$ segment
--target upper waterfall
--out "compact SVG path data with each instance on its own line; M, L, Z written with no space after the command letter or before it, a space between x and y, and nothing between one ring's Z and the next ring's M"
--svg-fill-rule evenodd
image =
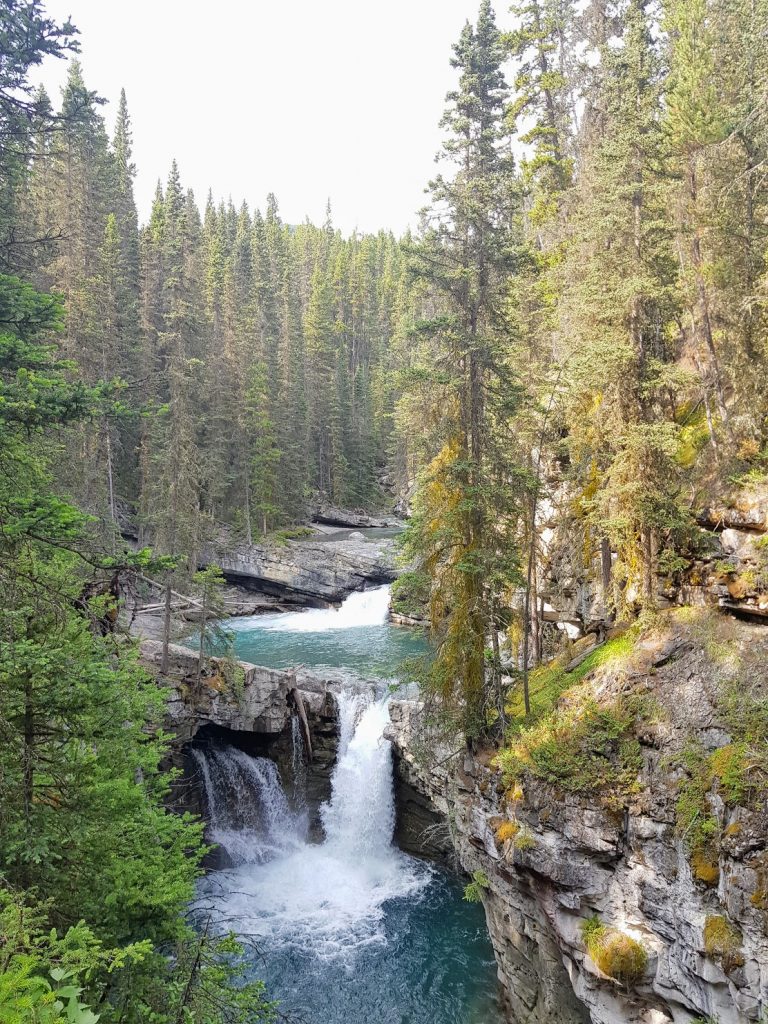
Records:
M263 628L280 632L324 632L328 630L339 630L382 625L387 621L390 595L390 585L384 585L371 590L354 592L348 596L339 608L309 609L301 612L264 616L259 620Z

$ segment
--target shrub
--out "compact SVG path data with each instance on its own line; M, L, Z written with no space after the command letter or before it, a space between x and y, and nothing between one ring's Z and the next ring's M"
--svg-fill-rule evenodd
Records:
M622 932L604 925L596 915L585 921L582 926L582 936L589 956L602 973L628 987L638 982L644 975L648 960L647 952L641 943Z
M532 832L526 827L521 827L513 841L513 845L515 849L522 852L532 850L536 845L536 841Z
M275 531L267 537L279 546L285 546L288 541L306 538L315 535L315 531L311 527L303 526L288 528Z
M482 898L482 893L490 887L490 883L486 874L481 870L477 870L473 872L471 883L470 881L464 889L464 899L468 902L481 902Z
M706 918L703 932L704 946L707 956L720 963L726 972L743 965L744 959L741 953L741 936L723 915L711 915Z
M502 844L515 838L520 830L520 825L515 821L503 821L498 827L495 832L496 839L498 843Z

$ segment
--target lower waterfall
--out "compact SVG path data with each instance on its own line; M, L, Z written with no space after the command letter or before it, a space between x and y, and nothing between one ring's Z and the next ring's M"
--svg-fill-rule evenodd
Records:
M462 903L458 884L429 865L403 853L392 844L395 815L391 747L383 735L388 718L386 703L354 693L338 696L339 744L330 800L320 809L326 839L319 845L306 840L306 815L288 805L274 764L225 745L194 750L205 790L210 838L223 847L233 867L209 873L200 884L197 915L223 931L236 931L256 944L252 972L266 981L270 995L280 1001L281 1011L312 1024L494 1024L500 1020L482 910Z

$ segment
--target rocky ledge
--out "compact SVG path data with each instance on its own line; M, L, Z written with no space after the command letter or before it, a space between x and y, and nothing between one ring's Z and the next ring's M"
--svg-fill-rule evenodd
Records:
M374 528L384 529L391 528L402 528L405 524L403 519L395 515L375 516L362 511L343 509L321 501L310 510L310 517L312 522L334 527L355 529Z
M162 642L146 639L140 646L142 665L169 691L164 727L174 738L170 756L164 767L179 772L169 801L177 809L203 813L201 783L195 764L188 756L189 749L215 740L232 744L275 761L287 786L293 784L296 770L294 721L300 722L303 780L313 829L320 830L319 806L330 798L332 770L336 760L338 737L338 715L334 696L342 690L367 692L382 685L337 669L312 670L301 667L288 670L276 670L227 659L208 658L198 679L198 652L180 645L170 645L168 671L161 673Z
M218 563L230 583L286 601L302 604L334 604L342 601L354 591L373 585L392 582L397 576L394 547L390 541L368 542L361 539L350 538L336 543L308 540L287 541L282 544L248 545L210 545L202 552L202 564Z
M562 735L538 736L526 771L524 759L514 781L496 766L494 752L472 755L459 743L438 742L424 723L422 706L409 700L391 703L391 731L400 783L443 817L460 864L478 879L511 1021L517 1024L681 1024L685 1022L744 1024L765 1020L768 1009L768 812L764 777L768 638L760 626L690 612L670 614L652 636L642 639L622 664L605 665L561 700L578 712L578 708L639 708L631 736L586 740L584 779L568 778L557 761ZM588 952L584 925L599 920L599 926L642 952L636 976L619 981L605 972ZM608 764L624 742L633 742L633 776L620 789L597 785L603 757ZM692 835L704 836L704 850L692 855ZM547 773L546 750L555 760Z

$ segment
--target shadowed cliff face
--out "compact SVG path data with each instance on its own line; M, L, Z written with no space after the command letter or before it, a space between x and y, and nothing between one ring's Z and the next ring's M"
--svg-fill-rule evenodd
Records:
M688 609L664 617L660 626L640 639L623 662L604 666L561 698L561 708L573 711L581 746L570 775L562 767L573 753L564 712L556 721L562 759L545 760L546 724L520 741L517 754L527 750L514 782L494 765L493 754L469 756L458 743L437 742L424 725L419 704L394 701L391 712L397 775L449 822L453 845L463 868L488 875L483 901L512 1020L519 1024L572 1024L587 1020L602 1024L662 1024L710 1017L722 1024L758 1022L768 1007L768 899L768 831L762 733L767 712L768 637L762 627ZM628 986L608 977L588 954L581 927L596 914L602 924L642 945L648 962L640 978ZM628 736L604 743L586 734L583 724L591 700L599 709L628 708ZM620 743L632 742L634 777L621 772Z

